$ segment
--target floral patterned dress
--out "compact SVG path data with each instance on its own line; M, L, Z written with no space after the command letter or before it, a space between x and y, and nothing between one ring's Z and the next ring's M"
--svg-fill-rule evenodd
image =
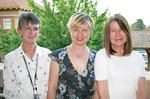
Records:
M73 65L70 60L67 53L67 47L63 48L62 48L55 51L50 54L49 55L53 61L57 62L59 65L60 70L59 73L58 85L56 93L56 99L92 99L92 97L94 93L94 82L95 78L94 67L94 61L96 53L94 50L90 49L89 54L89 56L87 64L85 69L80 75L73 66Z

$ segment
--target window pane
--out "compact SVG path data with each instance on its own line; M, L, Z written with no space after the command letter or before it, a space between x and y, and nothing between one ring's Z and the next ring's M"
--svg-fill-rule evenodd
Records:
M4 29L11 29L11 19L5 18L3 20L3 25Z

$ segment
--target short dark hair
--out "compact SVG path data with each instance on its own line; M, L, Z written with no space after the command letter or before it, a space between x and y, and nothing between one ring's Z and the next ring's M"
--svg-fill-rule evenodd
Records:
M112 56L115 51L112 49L110 39L110 23L113 21L117 22L121 29L125 32L127 37L127 41L124 48L124 54L122 55L126 55L131 53L132 51L132 45L131 34L129 25L127 21L123 16L119 14L115 14L115 15L110 17L107 21L104 29L104 35L103 46L106 50L107 55L110 57L111 54Z
M20 29L24 26L30 24L28 23L35 24L39 24L40 26L40 21L38 17L38 16L31 12L25 12L21 14L18 21L18 28Z

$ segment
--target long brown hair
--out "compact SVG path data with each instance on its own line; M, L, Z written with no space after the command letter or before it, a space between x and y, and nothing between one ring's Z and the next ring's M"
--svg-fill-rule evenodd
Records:
M132 51L132 45L131 34L129 25L127 21L123 16L119 14L115 14L115 15L110 17L106 23L104 30L104 35L103 46L106 50L107 55L110 57L111 54L112 56L115 51L112 49L110 39L110 23L113 21L117 22L122 30L126 33L127 38L127 42L125 44L124 51L123 55L127 55L131 53Z

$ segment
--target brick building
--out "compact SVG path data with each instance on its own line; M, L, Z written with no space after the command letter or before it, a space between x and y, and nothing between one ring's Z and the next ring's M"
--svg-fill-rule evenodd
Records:
M22 12L26 12L30 11L30 9L27 3L27 0L0 0L0 27L4 29L5 31L9 31L7 30L11 29L12 26L17 27L18 18L19 16Z
M146 53L147 51L148 59L148 68L147 68L150 72L150 30L145 30L141 31L132 31L131 36L132 38L133 48L136 48L145 49Z

